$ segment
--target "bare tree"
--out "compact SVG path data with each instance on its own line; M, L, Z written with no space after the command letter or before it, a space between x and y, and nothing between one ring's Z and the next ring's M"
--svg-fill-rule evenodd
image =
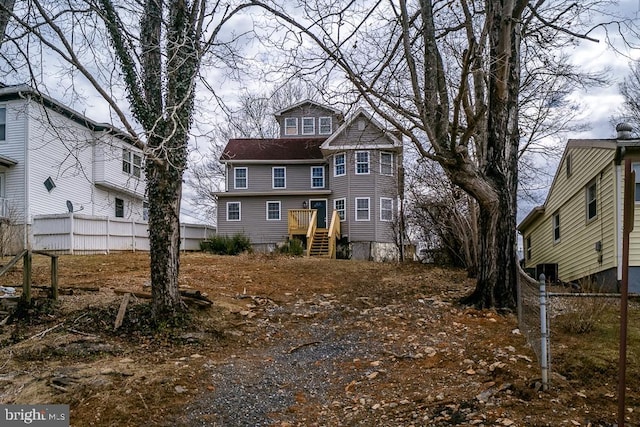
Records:
M516 302L517 267L516 240L516 201L521 140L519 105L521 85L523 36L550 39L566 34L575 39L589 36L584 21L600 2L500 0L472 1L421 1L333 2L307 0L294 10L271 3L254 1L285 24L289 30L280 44L294 50L289 56L299 61L299 73L313 74L321 70L330 75L335 70L354 88L361 100L410 139L422 157L438 162L450 180L475 199L478 205L478 277L476 289L466 300L480 307L514 307ZM306 49L305 37L312 41L321 52Z
M10 39L17 52L27 53L25 46L35 43L50 56L71 67L70 76L80 75L83 84L88 84L106 100L117 124L124 127L126 137L146 154L145 170L149 208L151 276L154 316L158 319L172 319L184 308L178 289L180 230L179 219L183 174L187 165L187 147L193 118L195 90L200 74L201 66L215 57L216 61L237 64L234 43L239 35L233 32L221 33L226 24L247 5L218 2L212 5L202 1L172 0L145 0L139 3L114 0L67 0L63 1L32 0L11 12L11 19L17 28Z
M238 107L234 109L225 106L225 120L215 126L207 135L210 140L210 144L206 153L193 153L187 180L188 187L193 191L193 197L191 203L200 210L204 210L207 217L216 218L217 201L216 192L221 191L225 176L224 168L219 160L225 145L232 138L276 138L279 134L279 128L277 122L274 118L274 113L284 108L306 99L319 99L319 90L311 85L289 79L287 83L277 88L270 93L245 91L238 99Z
M623 115L622 119L631 123L636 132L640 131L640 61L631 62L629 75L625 78L624 82L620 85L620 91L625 100L622 115Z
M6 28L12 12L15 4L15 0L0 0L0 48L3 42Z

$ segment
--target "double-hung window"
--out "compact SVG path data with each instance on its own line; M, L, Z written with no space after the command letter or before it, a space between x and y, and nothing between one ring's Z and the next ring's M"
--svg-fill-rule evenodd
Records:
M239 202L227 202L227 221L240 221L241 219L241 203Z
M134 153L130 150L126 149L123 149L122 166L122 171L128 174L139 178L141 175L142 157L138 154Z
M266 219L269 221L276 220L280 220L281 218L281 202L279 201L268 201L266 204Z
M332 118L330 117L319 117L319 134L323 135L327 135L332 133Z
M119 218L123 218L124 216L124 200L119 198L115 198L115 217Z
M340 199L335 199L334 202L334 210L337 211L339 217L342 222L346 219L346 201L345 197Z
M311 135L315 134L315 118L313 117L304 117L302 120L302 134L305 135Z
M234 170L234 189L248 189L248 171L246 167L235 167Z
M272 167L272 188L276 189L277 188L286 188L286 167Z
M380 152L380 175L386 175L393 176L393 153L387 152Z
M356 154L356 174L369 174L369 151L358 151L354 154Z
M370 210L369 206L370 204L370 200L367 196L367 198L355 198L355 206L356 208L355 213L356 217L356 221L370 221Z
M346 173L346 157L345 153L338 153L334 155L334 176L344 176Z
M559 212L556 212L553 216L553 234L554 242L556 243L560 241L560 216Z
M294 117L293 118L289 117L291 118L285 118L285 135L298 135L298 119Z
M597 183L595 179L588 184L587 184L585 196L586 196L586 209L587 221L591 220L597 216Z
M324 183L324 166L312 166L311 169L311 187L314 188L324 188L325 184Z
M380 220L383 221L389 222L393 220L393 198L380 198Z

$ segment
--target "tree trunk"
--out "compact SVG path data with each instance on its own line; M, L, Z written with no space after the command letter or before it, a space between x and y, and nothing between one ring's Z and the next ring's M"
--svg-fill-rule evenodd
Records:
M182 177L181 169L174 168L171 162L154 163L153 160L148 160L146 165L148 200L150 208L149 215L150 263L152 290L153 312L156 320L174 318L185 306L181 299L178 286L180 259L180 227L179 218L182 189Z
M0 0L0 45L1 47L4 40L6 28L11 17L11 14L14 8L15 0Z
M513 1L488 1L488 19L490 23L489 44L491 62L489 78L489 92L486 151L481 174L492 188L494 196L479 200L479 271L476 289L465 301L481 308L516 308L518 270L517 266L516 219L517 170L519 136L518 119L518 99L520 83L520 26L513 17L515 5Z

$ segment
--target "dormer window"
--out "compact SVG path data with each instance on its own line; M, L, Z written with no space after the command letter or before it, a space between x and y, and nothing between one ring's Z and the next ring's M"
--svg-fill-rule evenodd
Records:
M295 118L285 118L285 135L297 135L298 133L298 119L294 117Z
M332 132L332 118L330 117L320 117L319 120L319 134L326 135L331 134Z
M305 135L311 135L315 134L315 119L312 117L306 117L302 119L302 134Z

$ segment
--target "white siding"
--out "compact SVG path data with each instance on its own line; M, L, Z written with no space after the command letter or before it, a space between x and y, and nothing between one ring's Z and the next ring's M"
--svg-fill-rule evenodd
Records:
M0 104L6 108L6 137L5 142L0 143L0 155L11 158L18 163L10 168L4 168L5 176L5 190L4 197L10 200L10 211L21 223L24 216L25 190L25 145L27 137L26 113L28 106L26 100L16 100L14 101L8 101Z

